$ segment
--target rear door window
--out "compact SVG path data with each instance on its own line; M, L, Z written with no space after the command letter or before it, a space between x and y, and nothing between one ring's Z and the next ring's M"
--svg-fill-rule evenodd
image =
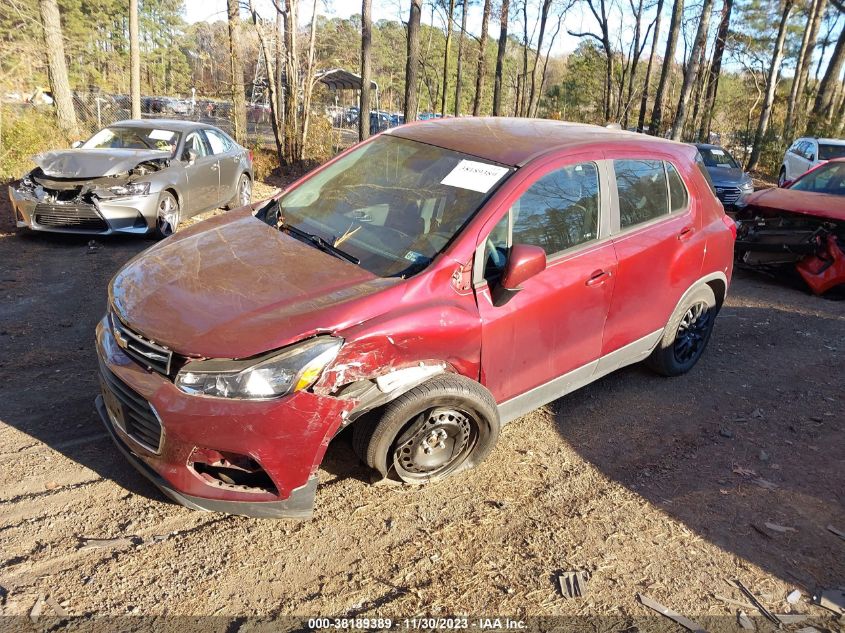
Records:
M663 161L638 159L613 160L618 192L620 224L622 230L657 219L669 214L669 193Z
M212 152L214 154L221 154L231 150L231 142L222 135L213 130L208 129L204 131Z

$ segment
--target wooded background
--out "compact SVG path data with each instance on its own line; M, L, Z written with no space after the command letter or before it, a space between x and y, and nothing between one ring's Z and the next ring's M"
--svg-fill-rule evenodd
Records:
M130 95L130 7L136 4L140 74L137 94L216 100L227 105L230 128L239 141L247 142L249 104L256 99L271 106L268 123L279 162L288 165L312 158L328 140L311 138L330 104L361 104L365 112L376 106L373 94L331 93L316 80L321 71L339 67L369 77L379 85L378 107L411 120L422 112L454 116L473 115L535 116L625 127L686 141L720 140L751 170L774 177L787 146L800 135L841 136L845 122L845 7L840 0L412 0L403 3L404 21L370 21L370 0L363 0L360 13L347 18L324 16L333 0L307 0L306 14L318 16L303 25L301 0L273 0L258 10L252 0L228 0L228 21L185 23L183 0L3 0L0 17L0 177L13 175L32 152L90 131L80 124L80 106L92 95ZM571 54L555 54L571 15L580 15L583 31L567 31L580 42ZM18 108L41 88L54 98L52 107ZM483 21L475 31L467 27L467 4L480 7ZM359 137L370 133L363 116Z

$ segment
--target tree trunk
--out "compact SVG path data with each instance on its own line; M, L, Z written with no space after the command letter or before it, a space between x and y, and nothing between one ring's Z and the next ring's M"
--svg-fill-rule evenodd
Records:
M787 112L784 127L784 137L789 140L793 135L796 102L800 93L799 78L807 61L807 49L809 49L811 29L807 27L804 31L800 47L787 104ZM808 25L812 24L815 12L817 11L820 0L812 0L810 7L810 12L808 18Z
M527 115L532 117L536 109L537 102L539 95L537 88L537 74L539 63L545 32L547 26L549 11L553 0L543 0L541 11L540 26L538 37L538 41L531 74L531 85L529 97L529 105Z
M370 136L370 103L371 81L371 8L372 0L363 0L362 4L361 49L361 83L359 117L359 140L363 141Z
M282 164L284 161L282 132L279 123L277 109L277 96L278 86L273 66L271 64L270 49L263 32L261 30L260 19L254 7L254 0L249 0L249 9L252 16L254 27L265 59L267 64L267 76L271 110L271 126L274 136L279 163Z
M462 70L464 46L464 35L466 31L467 12L466 11L467 0L462 0L462 12L461 31L459 35L457 66L454 113L456 117L460 117L462 94Z
M635 23L634 38L631 49L631 59L626 91L626 96L624 100L624 112L622 116L623 123L622 124L623 128L627 128L629 119L630 109L630 105L633 99L634 83L636 75L636 71L642 51L640 44L643 7L643 0L638 0L636 8L634 5L634 0L630 0L630 5L635 18ZM617 117L623 104L622 95L622 88L620 85L620 102L617 108Z
M551 50L558 35L564 18L564 13L561 13L558 17L557 25L549 43L544 59L542 71L540 76L541 78L538 93L537 103L535 107L535 110L532 115L536 117L538 113L540 100L542 97L546 79L546 72L551 51Z
M701 123L698 134L699 142L709 142L713 112L717 95L723 57L727 38L729 34L730 22L734 0L725 0L714 46L713 59L711 64Z
M488 36L488 27L491 10L491 0L484 0L481 31L479 46L479 55L477 63L475 92L473 102L473 116L479 116L484 86L484 82L486 71L486 51Z
M285 13L284 17L285 35L285 61L286 93L284 99L284 134L285 160L287 164L293 164L301 153L298 146L299 134L299 101L298 97L299 77L299 62L297 44L297 31L298 25L297 8L297 0L285 0Z
M140 80L140 58L138 28L138 0L129 0L129 38L130 60L130 87L131 119L141 119Z
M508 26L509 0L502 0L500 20L500 34L498 43L496 67L495 72L493 101L492 112L494 116L501 116L501 106L503 82L503 68L507 42L508 32Z
M455 5L455 0L449 0L449 5L446 23L446 39L445 43L442 82L441 107L441 116L445 117L446 113L448 86L448 81L449 61L452 33L452 27Z
M752 149L746 169L751 171L757 168L762 148L762 143L767 131L773 107L776 89L784 52L784 43L786 38L789 15L794 5L794 0L785 0L783 8L771 64L767 78L764 100ZM836 76L838 81L838 69Z
M312 15L309 38L308 63L303 89L303 109L302 114L303 120L301 128L301 138L299 142L299 160L302 161L305 157L304 153L307 139L310 121L311 101L312 97L315 72L315 50L317 11L317 0L313 0L311 16Z
M233 135L236 142L242 145L246 145L246 112L243 65L241 57L240 26L239 0L227 0L229 41L231 61L230 70L232 105L231 118L233 129Z
M819 87L808 125L808 132L818 135L826 132L827 125L831 122L835 107L835 97L840 75L845 59L845 27L840 34L835 48Z
M647 66L639 113L637 128L637 132L643 132L645 125L645 120L648 101L648 96L652 70L655 58L659 36L661 19L661 15L663 7L663 0L658 0L657 9L654 25L654 29L651 52Z
M688 66L685 73L671 134L673 140L680 141L687 116L687 107L693 87L698 75L701 59L706 42L712 8L713 0L704 0L702 11Z
M669 29L667 44L660 77L655 96L655 101L649 133L658 137L661 133L663 110L663 103L670 73L674 64L674 60L684 9L684 0L674 0L673 9Z
M277 93L277 98L275 114L279 128L284 132L284 104L285 100L284 96L285 92L284 85L284 38L285 34L284 21L284 16L282 12L277 10L276 17L275 65L276 71Z
M799 83L798 92L798 97L799 105L796 106L796 110L800 112L805 112L809 110L809 103L812 92L808 85L809 75L811 67L818 36L827 6L829 0L817 0L818 4L817 11L812 17L809 23L809 41L802 72L798 73L798 79ZM796 112L795 119L797 122L798 117Z
M417 80L419 65L419 42L422 0L411 0L407 39L407 55L405 79L404 108L404 115L406 123L416 119L418 107L417 90Z
M59 9L56 0L39 0L39 5L44 36L44 43L47 57L49 81L59 126L65 133L74 138L79 136L78 126L68 79Z

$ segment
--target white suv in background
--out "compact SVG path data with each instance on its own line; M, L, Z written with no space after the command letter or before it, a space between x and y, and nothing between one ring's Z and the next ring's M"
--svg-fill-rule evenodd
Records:
M804 137L796 140L787 151L778 178L778 185L782 187L787 182L795 179L814 167L835 158L845 157L845 140L809 137Z

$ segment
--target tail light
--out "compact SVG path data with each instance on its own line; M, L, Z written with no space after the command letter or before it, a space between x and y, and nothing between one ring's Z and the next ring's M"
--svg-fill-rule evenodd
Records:
M252 163L253 161L253 150L248 150L248 154L249 162Z
M731 232L734 240L736 240L737 236L737 225L734 219L724 213L721 217L723 222L726 226Z

